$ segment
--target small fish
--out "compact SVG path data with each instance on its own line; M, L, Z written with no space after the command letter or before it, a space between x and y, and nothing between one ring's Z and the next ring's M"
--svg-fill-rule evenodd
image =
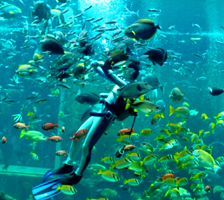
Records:
M58 136L51 136L46 139L49 140L56 142L61 142L62 140L62 138Z
M88 132L88 129L86 128L84 128L79 130L75 133L73 133L73 136L75 137L70 137L70 140L71 138L74 142L75 138L78 142L80 138L85 137Z
M93 7L91 4L89 7L88 5L87 9L86 7L83 12L85 12Z
M125 109L129 109L130 107L135 109L135 113L137 111L138 113L138 111L146 114L146 116L149 116L153 111L158 112L156 111L160 111L159 107L151 102L147 100L139 101L135 101L132 103L128 98L127 102L126 107Z
M109 170L102 171L100 168L99 171L97 174L102 176L102 178L108 181L112 182L116 182L120 180L120 177L115 173Z
M65 131L65 127L64 126L61 128L61 132L64 132Z
M18 129L22 129L26 128L27 130L29 127L30 126L26 126L25 123L21 123L19 122L15 124L14 123L14 127Z
M173 88L169 97L171 98L173 102L181 101L184 97L184 95L180 89L176 87L177 88Z
M4 135L1 140L2 144L5 144L7 140L7 139Z
M173 113L176 113L178 117L179 116L185 118L189 117L190 115L190 110L186 107L185 106L179 107L175 109L171 106L170 107L170 112L169 116L173 115Z
M60 150L56 152L56 155L59 156L64 156L69 155L67 154L69 153L64 150Z
M112 157L108 156L106 157L101 158L101 162L108 163L106 164L111 164L115 162L115 161Z
M57 185L56 191L57 190L59 190L63 193L67 195L73 195L77 193L77 190L71 185Z
M92 22L94 23L98 22L104 19L102 18L104 17L101 17L96 19Z
M141 136L147 136L152 134L152 130L150 129L142 129L140 133Z
M38 100L34 101L34 104L43 104L47 102L47 99L36 99Z
M118 131L117 135L119 136L124 135L131 135L132 132L134 132L134 129L131 130L131 128L123 128L125 129L120 129L122 130Z
M30 154L34 160L39 160L39 158L37 154L33 152L30 152Z
M131 178L133 179L125 179L124 181L124 185L127 184L133 186L137 186L141 184L142 182L143 181L135 178Z
M54 124L54 122L50 123L48 123L43 125L42 128L43 130L47 130L48 131L52 129L54 129L54 127L59 127L58 124Z
M131 159L127 158L122 158L117 160L114 162L115 163L111 165L112 169L114 169L114 168L119 170L129 167L132 163L133 161Z

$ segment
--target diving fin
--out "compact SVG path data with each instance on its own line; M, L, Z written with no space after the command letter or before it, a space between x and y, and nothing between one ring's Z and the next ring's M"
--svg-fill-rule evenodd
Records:
M49 177L53 175L52 171L53 173L53 170L48 170L50 171L47 171L43 178L42 183L44 183Z
M61 177L58 178L54 179L53 179L47 182L41 183L40 185L33 187L32 192L32 193L34 200L44 200L49 199L55 196L60 194L61 192L62 191L58 190L57 189L58 184L60 187L61 183L60 181Z
M51 170L47 171L43 178L42 184L44 182L50 177L54 175L60 175L69 174L73 172L73 166L71 165L63 164L65 165L60 168L55 170Z

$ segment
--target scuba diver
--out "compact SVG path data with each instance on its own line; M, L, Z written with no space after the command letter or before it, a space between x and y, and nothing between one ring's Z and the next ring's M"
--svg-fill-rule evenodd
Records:
M105 63L101 62L93 61L91 65L100 75L108 79L116 84L113 89L109 94L102 94L103 100L103 108L97 113L91 113L90 115L91 117L84 122L78 130L85 129L89 129L83 143L80 138L80 141L74 140L72 142L67 160L65 162L64 166L58 169L48 171L45 175L42 183L32 189L33 198L36 200L43 200L51 198L61 193L61 191L57 190L57 186L64 185L73 185L79 183L83 176L85 170L90 162L91 158L91 153L92 149L101 137L109 128L116 119L122 121L131 115L136 117L137 115L132 108L125 110L126 102L119 94L119 88L125 86L130 83L123 80L113 73L109 59ZM82 146L82 154L81 161L78 168L75 171L73 168L73 164L78 154ZM116 157L120 157L125 151L125 147L123 147L116 153ZM54 175L62 176L48 181L47 179ZM135 67L135 71L139 71L139 67ZM135 80L137 78L138 72L136 72Z

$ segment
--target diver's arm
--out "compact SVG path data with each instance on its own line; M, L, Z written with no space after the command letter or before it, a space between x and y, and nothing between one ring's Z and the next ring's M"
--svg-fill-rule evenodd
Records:
M106 67L104 67L104 65L105 63L101 61L94 61L91 63L91 67L94 67L95 71L96 71L102 76L105 78L106 78L114 83L120 87L124 86L128 84L128 82L126 82L120 78L115 74L113 72L111 69L106 69Z

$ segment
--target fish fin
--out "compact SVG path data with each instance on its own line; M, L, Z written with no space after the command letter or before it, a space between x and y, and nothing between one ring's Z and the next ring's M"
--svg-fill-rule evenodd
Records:
M126 106L125 105L125 110L129 109L131 106L131 100L129 99L127 99Z
M155 28L161 30L162 30L162 27L158 25L156 25Z
M160 90L164 93L165 85L166 87L167 82L165 82L165 83L159 86Z
M144 99L144 94L139 97L140 101L143 101Z
M172 114L176 111L175 110L171 105L170 107L170 112L169 116L174 115Z
M218 170L221 169L223 169L217 165L214 165L213 169L216 174Z
M140 19L139 12L140 11L139 9L136 13L136 14Z
M24 136L26 132L23 128L20 135L20 138L24 137Z

